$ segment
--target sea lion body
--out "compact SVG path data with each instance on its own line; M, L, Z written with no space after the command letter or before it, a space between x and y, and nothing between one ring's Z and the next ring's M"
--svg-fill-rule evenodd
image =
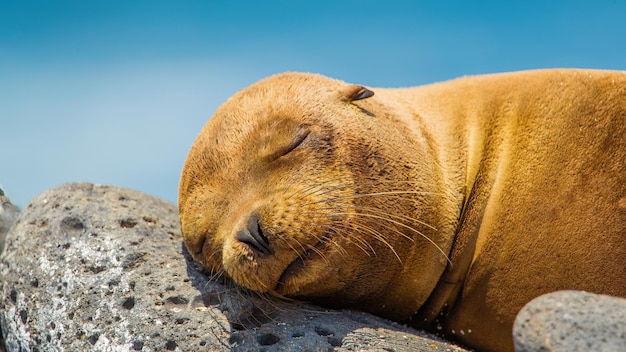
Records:
M510 351L512 323L520 308L534 297L556 290L575 289L626 297L626 72L564 69L527 71L471 77L411 88L369 90L318 75L290 73L269 77L232 96L209 120L192 146L180 179L179 208L185 243L196 260L241 285L262 292L305 299L325 305L361 309L398 321L410 321L418 326L440 326L441 332L477 349Z

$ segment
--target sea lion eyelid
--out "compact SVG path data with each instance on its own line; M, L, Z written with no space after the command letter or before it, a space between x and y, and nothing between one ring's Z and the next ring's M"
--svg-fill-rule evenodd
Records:
M284 156L288 154L301 145L303 141L307 138L311 130L305 129L300 131L299 131L292 141L287 145L277 150L274 154L274 159Z

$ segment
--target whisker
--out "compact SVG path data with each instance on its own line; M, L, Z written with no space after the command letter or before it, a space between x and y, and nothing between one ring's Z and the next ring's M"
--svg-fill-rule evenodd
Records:
M292 244L293 241L285 240L282 237L281 239L282 235L278 235L279 238L290 247L293 252L297 254L301 252L296 249ZM295 241L301 248L302 249L302 253L306 251L306 249L299 240Z
M443 251L441 247L434 242L434 241L424 234L418 230L410 226L400 222L392 219L386 218L372 214L367 214L359 213L359 216L364 216L386 221L390 222L396 225L400 226L413 232L420 236L426 240L430 243L442 254L449 264L452 264L447 254ZM409 239L413 242L413 239L404 234L399 231L395 231L404 237Z
M376 257L377 255L375 249L366 241L357 236L350 236L349 239L352 243L363 251L366 255L370 256L372 252ZM337 227L344 229L342 230L354 230L354 227L350 227L340 223L337 224L335 224L336 227L332 228L338 235L342 235L343 234L337 231ZM360 246L363 245L367 247L368 247L370 251L363 247ZM358 242L362 245L360 245L355 242ZM329 228L332 225L328 225Z
M345 230L356 230L362 233L368 233L386 246L393 252L396 257L402 264L402 260L391 244L385 239L384 235L377 231L373 228L362 224L355 224L353 223L348 226L341 224ZM350 236L350 239L356 239L360 241L369 247L376 257L376 252L372 246L367 242L361 239L357 236ZM396 229L388 227L389 228L408 239L412 241L412 239L404 234L403 234ZM344 248L335 243L343 255L346 255L347 253ZM369 257L370 253L364 248L355 243L355 245L365 252ZM330 224L326 226L333 229Z
M222 254L218 251L213 251L208 258L205 259L205 262L213 263L219 261L212 261L211 259L215 258L214 257L214 256L218 256Z
M345 230L349 228L342 223L330 224L318 223L320 224L314 224L314 226L325 228L327 233L334 233L335 236L332 236L331 239L335 237L346 237L343 232L339 230ZM374 254L376 254L374 250L368 243L357 237L350 239L352 240L356 240L369 247ZM333 244L341 251L343 255L348 254L343 247L341 247L339 243L333 240ZM369 256L372 254L358 244L353 242L360 249ZM315 234L309 234L311 235L317 237ZM307 230L307 235L309 233Z
M341 184L335 184L337 185L328 186L324 188L320 188L317 190L309 191L308 193L301 195L301 197L297 200L301 200L308 196L312 196L313 195L318 196L318 197L323 195L343 188L347 188L349 186Z
M327 198L303 204L304 206L327 202L332 200L351 199L379 196L393 196L413 194L416 195L436 195L441 193L422 191L386 191L384 192L366 193L349 195L341 196L334 196L331 198ZM403 199L412 200L409 198L401 198Z
M401 264L402 260L398 253L397 253L393 247L384 237L384 235L372 228L368 226L362 225L364 224L359 224L361 228L362 228L374 236L374 238L382 243L389 248L396 257Z
M354 213L334 212L330 215L326 214L326 216L332 219L337 216L346 215L354 215L358 216L365 217L386 221L406 229L420 236L426 240L434 246L444 257L451 265L451 262L447 254L442 250L440 246L436 244L433 240L418 230L408 225L403 223L396 220L373 214L365 213ZM403 237L413 242L412 238L396 229L390 228L392 230ZM304 213L315 213L313 212L301 212ZM319 213L320 215L324 215L324 213Z
M328 189L326 185L332 182L336 182L335 178L330 180L326 180L320 183L317 183L305 188L301 189L299 189L288 197L285 199L289 199L294 196L300 193L300 198L298 199L302 199L310 194L307 193L311 191L312 189L314 194L316 189Z
M295 195L300 194L302 200L305 197L316 193L314 192L322 191L338 189L351 187L351 183L346 183L346 181L352 180L352 176L346 175L345 176L337 177L321 181L313 184L307 187L300 189L296 191L285 199L289 199ZM306 193L312 191L310 195Z
M299 214L312 213L318 212L321 210L327 210L348 209L363 210L381 212L379 213L384 214L387 216L402 220L409 222L417 223L421 225L425 226L437 232L437 228L427 223L415 218L410 217L403 215L395 215L382 212L382 210L373 207L353 206L347 205L349 206L331 206L323 208L318 208L313 211L303 211Z
M415 185L423 187L426 186L431 186L432 188L436 188L436 183L426 183L422 181L414 180L409 180L387 179L383 179L376 177L371 176L369 177L359 177L359 182L362 182L366 180L371 182L369 183L373 185L386 184L396 184Z
M310 244L306 244L306 245L309 249L313 251L317 254L323 259L326 264L330 264L327 257L326 256L321 250ZM322 240L319 241L323 241L323 238Z
M324 189L331 191L334 189L348 188L352 189L354 186L354 178L350 175L345 175L345 176L333 178L319 182L302 189L297 190L285 199L289 199L298 194L302 195L300 199L310 195L308 192L315 189L319 190ZM394 184L398 185L417 186L423 187L427 185L420 181L406 180L387 180L374 177L360 177L359 180L360 184L367 180L372 186ZM443 195L443 193L437 192L423 192L415 191L415 194L420 194ZM294 181L287 186L283 192L283 195L287 193L288 189L290 189L294 183ZM336 182L335 187L329 187L325 185ZM437 185L431 185L433 189ZM348 183L343 183L346 181L352 181Z

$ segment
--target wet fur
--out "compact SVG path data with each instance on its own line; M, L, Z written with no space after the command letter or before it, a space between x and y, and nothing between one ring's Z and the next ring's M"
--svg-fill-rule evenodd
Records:
M179 207L185 243L196 260L215 273L222 273L244 287L266 294L304 299L328 306L358 308L398 321L416 320L443 326L443 332L475 348L490 350L512 350L511 329L516 312L527 302L540 294L561 289L578 289L626 297L626 151L626 73L588 70L540 70L463 78L422 87L399 89L374 89L374 97L365 96L362 87L312 74L290 73L267 78L239 92L222 105L200 133L189 153L180 182ZM271 254L259 253L235 238L253 214L258 214L259 227L271 247ZM432 314L417 313L422 306L443 314L432 321ZM451 276L453 289L441 289Z

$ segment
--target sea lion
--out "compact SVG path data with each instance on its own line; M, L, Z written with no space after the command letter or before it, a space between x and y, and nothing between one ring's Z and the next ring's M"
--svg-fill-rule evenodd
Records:
M626 73L617 71L553 69L468 77L414 88L370 89L314 74L288 73L271 76L235 94L214 113L193 144L183 167L179 190L179 210L185 244L195 259L214 272L229 277L239 285L267 294L308 300L325 306L354 308L434 330L476 349L499 351L512 350L511 328L516 314L530 299L554 290L575 289L626 297Z

